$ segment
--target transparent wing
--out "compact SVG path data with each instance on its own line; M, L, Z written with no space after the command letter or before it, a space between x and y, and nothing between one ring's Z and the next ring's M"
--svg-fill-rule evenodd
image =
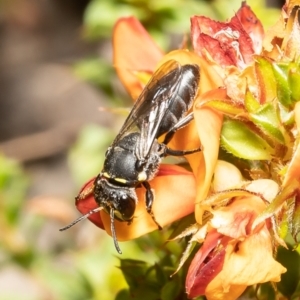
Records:
M137 154L140 159L146 158L149 153L154 140L157 136L161 123L171 104L174 99L181 82L182 73L180 64L174 60L170 60L164 64L155 72L137 100L114 141L115 144L126 135L131 132L138 131L141 133L140 138L142 142L138 143Z

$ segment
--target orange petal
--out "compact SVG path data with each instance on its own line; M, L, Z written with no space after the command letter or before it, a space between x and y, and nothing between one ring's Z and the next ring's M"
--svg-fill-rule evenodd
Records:
M155 43L140 22L135 17L128 17L126 18L120 18L115 25L113 33L114 63L117 73L121 81L133 99L136 99L142 91L142 86L139 79L135 74L137 72L152 72L160 59L162 58L163 53Z
M161 165L159 174L154 179L149 182L154 192L153 212L157 221L161 226L165 226L193 212L196 192L195 179L192 173L178 166L172 165ZM145 188L139 188L136 190L139 200L134 217L133 222L129 225L123 222L115 221L116 232L118 240L122 241L136 238L142 235L157 229L157 226L147 212L145 206ZM110 234L110 219L108 214L104 212L101 212L101 217L106 231Z
M251 226L256 216L264 210L266 206L260 197L254 196L246 196L235 199L233 203L225 207L213 211L213 217L211 221L211 224L213 228L217 229L218 232L223 234L232 238L238 239L243 238L251 234Z
M283 43L283 47L285 47L285 54L288 57L293 59L294 57L298 57L299 55L300 41L300 30L299 21L300 10L298 5L296 6L295 6L289 18L287 26L288 28L290 27L291 28L291 32L286 34L286 36ZM286 42L286 46L285 46L285 42Z
M275 59L281 59L283 55L284 55L292 59L295 57L299 56L299 44L300 28L298 23L299 13L299 0L289 1L284 5L282 9L280 18L275 25L270 28L267 33L263 43L264 48L268 53L268 57Z
M283 6L281 13L281 15L278 21L272 26L268 29L265 35L265 37L263 41L263 47L266 52L268 52L268 57L275 59L282 56L282 52L280 48L282 41L286 34L285 31L286 24L286 20L287 16L284 8Z
M272 243L269 232L265 226L262 230L240 242L233 240L228 245L226 249L226 256L222 271L209 283L205 292L208 299L213 300L218 300L222 299L226 300L235 299L245 290L247 286L270 281L279 282L281 274L286 272L286 269L273 258Z
M197 162L195 173L197 182L197 189L196 210L195 212L197 221L200 225L202 222L202 214L201 201L206 198L210 188L211 183L218 157L220 136L223 120L223 115L208 107L202 106L204 103L210 99L226 99L226 89L218 89L209 92L198 98L194 108L194 115L198 133L203 148L202 155L202 159Z

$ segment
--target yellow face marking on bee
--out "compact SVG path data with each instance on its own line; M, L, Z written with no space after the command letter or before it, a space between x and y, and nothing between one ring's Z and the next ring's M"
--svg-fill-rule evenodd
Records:
M115 210L114 211L114 215L120 219L122 220L123 216L122 215L119 211Z
M111 178L109 174L106 172L105 171L102 175L106 178Z
M143 171L139 173L138 176L138 181L141 182L148 180L147 179L147 175L145 171Z
M114 180L123 184L126 184L127 182L125 179L121 178L114 178Z

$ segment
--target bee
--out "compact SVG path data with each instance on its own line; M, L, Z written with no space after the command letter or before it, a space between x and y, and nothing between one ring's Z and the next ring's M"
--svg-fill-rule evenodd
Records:
M155 218L152 209L154 195L149 182L156 174L162 159L167 156L182 156L192 154L201 150L200 148L189 150L179 150L171 149L167 146L176 132L191 122L193 115L189 110L197 93L200 77L200 70L198 65L190 64L182 65L173 59L163 64L154 74L139 96L116 138L106 152L103 169L94 181L93 194L95 200L99 206L60 230L65 230L91 215L103 209L110 215L112 235L115 247L119 254L122 253L118 244L114 223L115 219L130 224L133 220L135 209L138 201L135 189L142 186L146 188L145 199L146 209L160 230L161 227ZM79 198L84 196L79 194ZM163 141L159 142L160 137Z

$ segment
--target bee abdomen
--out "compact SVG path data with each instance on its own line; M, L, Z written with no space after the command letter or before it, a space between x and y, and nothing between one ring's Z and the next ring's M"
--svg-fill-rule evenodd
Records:
M174 98L171 105L166 113L162 122L157 137L167 132L177 123L178 123L191 107L194 99L196 95L198 88L200 76L200 71L198 65L183 65L182 68L182 78L181 83L175 96L173 96Z

